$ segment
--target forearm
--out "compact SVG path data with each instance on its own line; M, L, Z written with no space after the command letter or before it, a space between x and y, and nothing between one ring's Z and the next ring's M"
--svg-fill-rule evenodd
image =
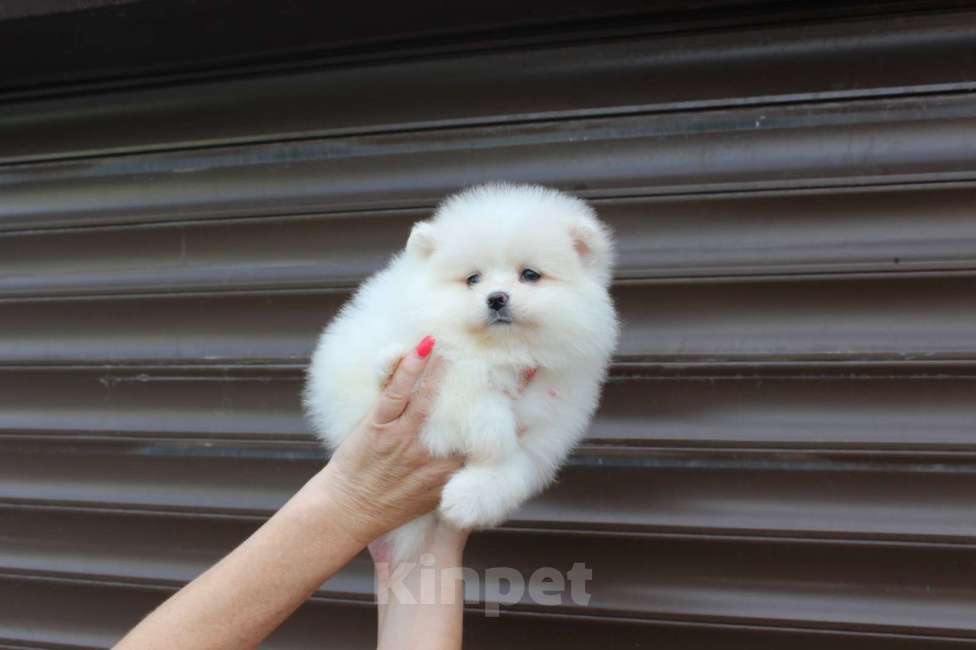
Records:
M398 589L392 589L389 584L381 584L378 595L380 600L379 619L379 650L457 650L461 649L464 599L463 574L463 549L468 532L440 529L418 565L398 582Z
M117 645L116 649L235 649L255 647L316 589L363 549L363 543L338 523L350 516L329 494L327 472L323 472L310 481L253 535L218 563L181 590L146 618Z
M445 483L464 461L458 457L433 459L417 436L434 397L436 382L432 378L417 387L427 367L434 341L428 336L400 362L372 409L331 456L328 466L317 474L263 526L210 570L195 579L142 621L115 648L123 650L213 650L254 648L318 587L366 547L366 543L412 519L432 511Z

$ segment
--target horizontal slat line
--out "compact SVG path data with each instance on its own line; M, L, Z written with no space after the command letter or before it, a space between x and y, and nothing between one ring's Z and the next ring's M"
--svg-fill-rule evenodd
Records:
M499 647L517 636L541 650L599 647L610 631L631 648L651 640L655 647L671 647L665 644L685 642L690 637L697 645L687 646L731 650L749 647L758 650L778 650L786 646L800 650L818 650L825 640L846 641L845 647L862 650L876 650L879 641L886 642L884 647L909 650L973 647L973 640L959 637L893 634L859 631L840 631L704 622L634 619L617 614L608 616L510 611L498 620L489 620L477 609L471 608L465 619L466 645L478 650ZM0 588L22 594L37 602L110 602L105 612L108 629L102 635L114 640L173 590L147 587L114 587L109 585L36 580L11 577ZM372 628L372 607L359 603L338 606L345 611L323 611L324 603L313 599L300 609L281 629L286 636L296 631L289 628L314 622L322 627L290 639L291 644L279 645L272 636L268 648L303 646L316 643L327 634L342 649L367 648L368 640L351 645L349 631L335 629L352 616L362 618L351 625L358 630ZM62 611L68 625L87 627L90 619L66 606ZM108 613L122 613L122 621ZM10 635L10 626L4 626L4 631ZM334 638L338 631L343 640Z
M241 437L231 434L224 436L215 435L211 433L188 431L181 434L162 437L156 432L146 432L144 436L132 431L116 435L109 433L95 433L79 428L75 433L67 434L65 429L35 430L0 428L0 436L3 440L42 441L86 441L92 443L112 441L164 443L194 443L206 440L213 444L238 444L242 445L263 444L289 448L294 446L311 445L321 445L312 439L311 433L305 436L281 434L275 434L266 438L258 436L248 437ZM952 447L944 451L956 451ZM962 447L959 451L969 451ZM783 449L793 449L792 446Z
M957 278L976 278L976 259L973 266L949 267L936 269L912 270L810 272L740 274L730 275L619 277L613 283L613 287L652 288L658 286L769 283L796 283L800 289L805 282L861 280ZM24 295L0 297L0 305L50 303L81 301L94 302L117 300L121 301L160 298L254 297L293 296L328 294L351 295L358 284L347 284L335 285L326 284L320 286L272 287L225 289L186 290L103 293L74 293L63 295Z
M812 452L841 456L845 455L860 456L869 453L880 458L889 457L896 459L902 457L923 458L927 456L944 457L948 455L960 459L976 457L976 443L934 443L926 442L904 443L876 443L854 442L842 447L832 440L826 443L773 441L707 440L700 442L685 440L675 441L668 438L643 440L636 437L586 438L578 449L579 454L589 456L629 454L638 455L656 451L667 452L740 453L763 452L769 453ZM284 449L313 447L320 445L311 435L273 434L268 437L254 436L243 437L230 433L224 436L189 430L178 434L162 436L156 430L143 433L126 431L116 434L78 428L69 433L64 429L37 429L0 427L0 439L9 444L12 440L30 443L49 442L97 443L102 442L137 442L157 444L195 444L203 442L214 445L269 445Z
M838 460L826 464L829 471L876 471L892 469L904 472L936 472L942 461L976 461L976 448L969 446L942 446L894 447L887 445L831 446L827 443L817 446L787 445L780 441L747 446L738 441L723 445L712 442L692 444L686 438L670 445L661 440L655 444L637 444L633 438L608 439L585 438L567 462L567 466L584 465L659 465L660 462L642 463L640 459L672 457L676 454L687 455L705 455L713 460L726 456L736 460L730 464L738 467L748 465L741 458L748 455L758 459L790 453L790 466L816 465L819 457L827 455ZM312 433L300 437L278 436L266 438L201 435L196 436L149 433L143 436L98 434L79 430L69 434L62 430L50 433L6 430L0 432L1 443L8 446L20 441L29 445L61 443L76 446L130 444L153 445L172 450L197 450L204 453L185 453L186 457L222 457L222 450L246 451L245 458L252 460L279 460L312 459L327 462L329 455ZM794 452L805 452L809 459L803 460ZM904 463L908 459L919 461L909 466ZM753 460L767 468L768 461ZM850 458L851 466L844 465L846 456ZM179 457L178 451L166 455Z
M107 294L74 294L69 296L0 298L0 306L23 303L28 304L47 304L63 302L80 301L97 305L116 300L123 301L149 299L247 297L257 298L265 296L270 297L279 296L292 297L318 295L336 295L346 298L350 297L355 285L316 287L254 289L244 288L236 290L214 290L192 291ZM962 276L972 275L963 273Z
M151 154L207 152L211 150L280 144L298 144L356 137L385 136L420 136L458 130L483 128L555 125L588 120L666 116L677 114L692 115L720 110L817 107L852 102L937 98L971 95L976 89L976 82L922 85L901 89L894 88L863 92L822 92L812 96L807 94L745 98L738 100L720 100L701 102L679 102L662 106L641 106L595 110L576 110L507 116L490 116L480 119L425 123L410 123L393 126L379 126L369 129L332 130L297 134L279 134L262 138L243 138L168 144L155 146L84 152L54 156L32 156L7 160L0 156L0 171L6 168L14 169L37 164L109 160Z
M976 287L976 278L956 277L888 279L826 279L796 288L796 283L752 282L737 284L732 292L725 285L709 284L618 286L612 290L625 326L616 358L623 362L756 362L939 361L949 363L972 359L976 353L972 332L976 324L976 309L968 299ZM0 318L5 324L0 341L0 365L156 365L197 363L204 359L216 365L245 365L249 363L304 364L322 326L329 321L348 294L333 291L249 292L222 296L192 296L36 302L27 311L18 303L0 303Z
M970 451L959 453L953 451L929 450L924 452L865 449L845 449L823 448L800 450L794 448L662 447L596 445L583 444L564 466L571 468L612 469L616 467L636 469L730 469L738 471L758 470L775 471L787 469L828 473L872 473L887 472L934 475L944 474L963 475L976 474L976 455ZM157 460L195 460L265 462L325 462L329 456L320 445L311 440L296 444L264 443L258 440L237 441L199 438L184 442L172 438L70 437L47 438L42 437L2 436L2 444L9 447L20 441L34 446L60 444L67 449L58 453L85 457L91 455L112 455L111 447L126 446L133 449L119 454L124 457L146 455L148 449ZM108 451L93 447L100 442Z
M927 466L906 470L903 463L887 465L908 458L922 461L929 459L976 460L976 439L971 444L931 443L874 443L854 442L840 447L835 440L816 443L790 443L782 440L758 441L749 444L741 440L720 441L706 440L700 442L686 438L644 439L622 436L585 437L566 465L590 464L593 458L604 459L611 465L614 458L641 458L661 453L704 454L711 456L726 454L736 457L745 454L760 454L807 453L812 457L827 454L838 459L847 456L856 459L871 456L870 472L892 466L907 471L930 471ZM116 434L84 429L44 429L10 428L0 426L0 441L7 446L19 441L29 444L69 443L75 445L95 445L101 443L135 443L165 446L210 447L226 448L235 446L249 450L248 458L279 459L283 454L308 456L327 461L329 455L314 434L274 434L267 437L251 436L245 437L232 433L222 436L207 432L185 431L166 436L157 431L136 432L122 431ZM794 457L793 462L803 462Z
M860 629L792 626L706 621L690 621L686 619L655 617L640 618L605 614L594 615L574 614L562 612L524 611L501 606L505 618L534 619L543 618L548 620L571 621L587 620L604 623L630 623L648 626L669 625L684 627L691 622L697 627L721 630L741 630L799 632L809 632L828 637L853 636L870 639L899 640L903 639L964 641L972 643L972 637L965 636L868 631ZM0 572L0 580L27 581L38 583L113 587L146 589L166 594L175 593L179 588L162 583L132 583L95 579L36 576ZM373 603L360 599L346 599L325 597L314 593L309 600L318 603L338 603L358 607L374 607ZM483 616L483 607L465 605L465 613Z
M356 40L321 40L304 44L313 57L296 58L283 56L293 51L267 50L262 57L212 61L209 69L188 69L177 66L147 74L136 68L125 78L77 77L47 80L38 86L27 79L27 86L14 86L3 94L4 99L18 99L53 92L83 92L87 94L118 87L140 87L194 80L220 81L263 73L281 74L326 68L356 66L403 61L468 52L477 53L508 49L604 41L629 35L663 37L668 35L790 26L810 27L814 25L872 21L883 18L920 20L926 17L964 15L970 7L964 0L900 0L883 4L861 1L846 3L842 6L815 9L804 3L797 7L767 6L759 13L738 11L752 2L706 0L690 10L686 3L669 2L649 13L639 2L624 13L620 10L603 14L587 12L556 23L520 22L513 16L506 17L502 23L471 24L469 31L411 31L407 33L389 32L391 40L374 38L371 34L356 34ZM499 27L507 28L499 35Z
M593 570L591 611L613 613L629 611L642 617L678 617L690 620L746 620L759 618L793 623L798 610L765 614L757 607L726 609L704 594L721 588L727 577L721 561L710 560L697 565L697 556L710 548L718 554L745 554L726 568L734 574L749 570L749 553L769 556L770 563L744 584L758 595L778 591L782 571L787 571L795 582L793 590L781 593L785 599L795 595L796 606L804 602L803 595L821 593L849 563L857 564L865 553L875 554L882 569L907 559L906 553L916 554L920 550L874 546L851 547L848 559L814 544L755 546L750 539L745 546L733 540L707 540L704 545L688 540L657 540L659 553L674 552L685 544L694 546L689 553L674 555L668 566L678 569L677 574L665 570L659 577L665 593L679 582L691 563L701 569L697 583L678 604L663 604L661 594L633 599L633 584L642 584L643 578L618 575L625 564L599 554L608 542L594 539L563 539L566 548L552 553L534 552L512 567L530 574L540 561L559 568L584 558ZM66 531L89 519L67 518L31 519L13 515L0 559L6 573L61 576L116 581L132 584L147 582L178 584L187 581L254 529L250 526L240 527L220 524L204 532L209 541L198 546L196 556L181 555L176 565L167 559L161 539L185 539L188 534L200 534L198 522L159 522L133 530L129 519L100 519L99 534L67 555L59 544L33 539L53 526ZM933 598L954 598L957 604L963 595L956 591L966 578L946 572L967 557L965 549L949 548L928 557L931 575L920 574L910 586L926 585ZM504 537L506 549L513 544L533 548L556 538L552 533L509 535L494 533L474 537L468 550L469 564L477 569L492 566L501 556L498 541ZM364 554L332 580L321 595L329 599L369 599L372 592L371 570ZM896 630L900 626L921 632L925 624L888 620L880 613L831 620L821 601L817 625L830 628L842 626ZM900 607L909 607L918 619L918 611L896 587L897 576L885 582L872 577L873 589L846 594L862 603L878 598L878 591L885 591L889 616L895 598L900 595ZM642 541L615 539L616 550L627 558L642 549L655 550ZM790 566L806 554L808 560L823 558L823 583L817 571L792 570ZM944 618L931 621L930 631L950 632L949 625L961 623ZM104 555L104 541L98 537L111 537L119 543L114 556ZM580 612L579 605L565 602L554 611ZM523 600L513 609L538 610L536 605ZM720 577L719 583L701 582L704 576ZM468 590L469 600L480 601L480 595ZM160 537L155 530L162 525L169 531ZM640 567L637 571L655 573L654 567ZM46 567L35 574L29 570L31 566Z
M870 465L870 453L854 464L850 454L833 463L825 453L803 455L819 462L804 464L796 451L781 455L740 452L739 457L753 462L734 461L733 454L707 454L699 450L682 453L657 450L644 456L658 458L659 463L569 464L554 487L516 513L510 525L561 529L735 534L971 543L976 536L972 521L972 494L976 487L974 462L943 454L936 465L928 458L932 471L904 464ZM124 442L65 445L5 441L0 498L7 503L90 506L108 503L127 509L198 511L202 513L264 515L281 505L323 463L319 455L286 453L272 460L234 446L230 455L210 446L205 455L187 453L185 449ZM917 501L920 490L930 496L924 507ZM794 516L799 503L807 515L800 521ZM896 502L901 505L896 519L889 514Z
M894 454L930 452L964 453L976 444L976 377L972 369L925 365L894 368L837 367L829 368L726 368L660 369L653 375L646 366L638 376L614 373L604 389L602 404L588 432L587 444L604 454L620 449L735 449L877 450ZM115 368L77 369L0 369L0 434L7 438L92 441L153 440L224 441L224 446L245 443L315 449L299 399L303 382L303 368Z
M640 286L710 284L742 284L752 282L785 282L792 283L817 282L827 279L849 280L868 279L889 279L947 277L973 277L976 273L976 263L967 261L954 265L949 264L931 268L888 270L839 270L835 271L803 270L788 272L772 272L761 270L753 272L692 275L639 275L619 277L614 281L614 286Z
M727 357L710 357L704 361L693 355L651 355L617 356L609 367L615 375L639 378L656 377L661 373L669 373L676 377L697 376L702 378L723 377L736 370L751 371L753 376L764 376L767 372L782 377L782 371L797 372L822 368L831 372L843 368L863 369L899 367L911 373L931 368L953 367L967 371L976 367L976 352L973 356L952 353L944 355L932 355L932 359L918 359L911 355L867 355L863 354L811 356L795 355L785 356L777 354ZM99 368L108 370L115 369L122 371L147 368L171 369L188 367L184 360L176 360L171 365L164 362L136 360L131 362L105 357L88 363L64 362L0 362L0 372L26 370L47 370L52 371ZM224 369L228 368L251 369L275 368L287 365L297 368L307 368L307 361L285 365L277 359L256 358L252 361L228 363L218 360L212 364L200 363L191 366L198 369Z
M546 611L543 607L520 604L515 606L503 605L499 608L507 615L531 615L563 619L593 618L602 621L626 621L648 623L691 623L725 627L745 627L753 629L814 630L822 631L871 633L871 631L888 636L906 636L918 638L973 638L965 636L926 634L920 630L916 633L906 630L900 634L881 625L873 626L856 625L848 626L826 623L821 626L806 627L801 623L796 624L764 625L758 622L723 620L718 617L692 616L678 617L674 616L648 615L641 617L630 617L604 613L587 615L556 608ZM182 586L183 581L170 581L125 579L94 575L61 575L56 572L42 573L19 572L8 570L0 570L0 579L41 581L51 583L92 585L141 588L173 593ZM338 596L321 589L308 598L315 602L324 603L373 606L372 594ZM471 613L484 613L483 605L466 604L465 611Z
M971 637L945 635L907 634L870 632L859 630L842 629L833 630L825 628L794 626L785 626L721 623L703 621L695 623L696 627L723 630L747 630L768 631L775 630L787 632L801 631L815 633L822 633L828 637L844 635L850 635L864 638L896 640L903 639L934 640L955 640L972 642ZM582 620L591 619L603 621L645 623L656 625L666 625L683 626L687 624L687 620L658 618L638 619L621 616L601 616L569 615L554 614L550 617L566 620ZM518 612L506 610L505 616L529 618L543 616L549 619L550 615L533 612Z
M726 359L659 361L646 363L618 361L611 366L610 381L669 380L697 379L703 381L760 378L771 374L777 378L817 380L842 377L859 378L886 378L924 381L945 376L975 378L976 358L964 358L940 360L922 359L893 359L889 360L867 359L804 359L784 358L748 361ZM301 375L308 366L304 363L140 363L44 364L0 364L0 375L23 372L76 373L103 372L107 381L125 381L127 377L142 373L162 373L161 378L173 379L172 372L203 373L186 377L193 380L210 378L224 382L279 379L292 380ZM113 370L123 374L112 376Z
M456 130L438 137L383 136L128 157L97 162L47 163L6 169L0 176L5 197L0 216L8 227L100 222L172 219L389 207L431 202L459 186L488 179L506 178L549 183L585 192L628 194L792 187L889 181L951 180L973 175L973 155L964 134L974 127L970 95L908 100L868 102L790 110L745 109L694 114L582 121L545 125ZM478 164L457 165L462 147L467 160ZM887 146L878 149L875 142L883 135Z
M934 533L867 533L855 530L834 532L811 529L785 529L781 531L765 528L706 526L606 524L591 524L582 520L573 525L561 520L553 522L517 516L514 520L495 528L501 534L523 530L556 532L575 537L601 536L609 539L668 540L687 540L692 539L717 541L730 540L754 541L764 543L775 540L816 543L863 544L871 546L926 549L973 548L976 544L976 535L950 535ZM17 499L0 496L0 509L17 509L29 512L57 512L118 513L176 517L193 516L201 520L262 521L274 513L274 509L233 509L199 507L191 510L186 505L138 507L128 503L103 505L106 501L34 499Z
M618 235L618 283L797 281L830 277L919 277L940 273L950 276L971 273L976 260L976 222L971 217L974 186L869 188L838 193L794 192L675 198L646 197L595 201L597 208ZM428 215L427 211L411 210L290 217L275 217L43 230L0 234L0 297L8 300L45 299L78 296L119 296L348 289L384 265L392 253L402 247L411 223Z
M714 529L706 533L699 529L678 527L649 531L644 531L622 528L618 530L575 528L544 527L541 522L528 522L524 527L515 523L500 526L495 529L499 534L508 534L523 531L560 533L570 537L588 537L599 536L608 540L665 540L736 541L763 543L783 542L788 543L836 543L842 545L864 545L881 548L936 549L971 549L975 546L972 540L956 540L940 538L936 541L921 537L885 535L859 537L855 534L802 534L791 532L776 534L770 531L757 531L753 533L739 529ZM178 509L144 509L113 507L102 508L92 504L76 504L68 502L56 504L0 500L0 509L18 509L29 512L53 511L66 513L81 512L102 514L109 513L122 513L130 515L150 515L160 517L195 517L202 521L213 520L229 520L237 522L263 521L273 513L228 513L207 510L189 511Z
M737 373L745 373L749 376L761 376L772 375L787 378L830 378L844 372L865 373L871 376L884 376L883 372L891 372L891 377L913 376L921 380L929 378L932 373L952 372L956 376L967 376L976 365L976 357L959 357L955 359L869 359L802 359L791 357L748 360L724 359L692 360L686 359L648 361L644 362L617 360L611 367L615 376L638 379L653 377L698 377L702 379L724 378ZM32 366L40 369L45 366ZM18 368L12 365L7 368ZM25 369L31 366L20 366Z
M498 607L504 617L538 617L554 621L593 620L606 624L621 623L638 623L646 625L689 625L717 629L745 629L757 631L813 632L837 635L854 634L868 638L888 639L947 640L961 640L972 641L974 637L961 634L913 632L910 628L900 632L884 625L848 625L825 623L819 627L799 620L796 624L783 623L778 625L713 617L650 615L643 617L625 616L610 614L577 614L562 610L546 611L546 606L506 605ZM183 585L157 581L105 579L98 576L64 577L55 573L43 574L18 573L9 571L0 571L0 579L40 581L59 584L108 586L119 588L142 588L170 594L175 593ZM320 591L309 596L308 601L323 604L338 604L371 608L375 607L372 596L346 597L328 595ZM484 606L465 603L464 612L469 615L484 616Z
M734 273L719 275L655 275L618 277L612 284L616 287L644 287L705 284L738 284L780 282L790 283L819 282L826 280L863 280L949 278L976 278L976 260L955 266L947 265L930 268L877 271L789 271L778 272L765 270L752 273ZM56 303L62 301L128 300L147 298L219 298L225 296L257 296L281 294L287 296L326 293L336 293L351 294L360 285L323 283L312 285L301 284L266 287L255 289L236 288L232 289L202 289L194 287L189 289L160 290L148 288L144 291L130 291L87 293L47 293L43 295L4 295L0 287L0 305L13 304Z
M309 134L360 133L409 126L467 124L533 115L548 116L584 111L592 113L626 110L630 107L660 107L742 102L768 97L811 97L909 91L924 77L927 87L956 87L971 80L973 61L965 54L974 37L968 27L968 13L955 12L803 24L761 25L700 33L638 35L518 49L505 48L429 56L408 61L386 61L317 70L276 71L276 76L216 80L166 88L147 88L83 97L19 103L1 112L17 129L7 141L7 160L55 158L77 152L120 151L221 142L264 141ZM420 106L408 101L394 108L380 98L403 89L431 99ZM266 109L283 101L293 107L286 116ZM803 75L793 73L798 55L803 57ZM937 65L942 60L954 60L955 66ZM669 83L647 83L663 76ZM591 88L584 97L577 91L580 87ZM747 49L741 43L754 37Z
M123 588L145 588L173 593L186 584L186 580L141 579L136 577L89 574L42 570L36 571L21 571L2 565L3 560L0 556L0 580L25 580L64 584L79 584L109 586ZM338 602L347 604L367 602L365 597L357 598L350 598L334 597L321 592L317 592L309 598L315 598L324 602Z
M744 186L738 187L725 185L712 189L678 189L674 191L636 191L632 193L612 191L569 190L596 206L617 201L640 200L704 200L734 198L818 195L841 195L852 192L971 188L976 187L976 174L954 173L941 178L930 175L897 175L852 180L848 185L841 182L804 182L793 185L771 184L767 187ZM101 230L154 228L233 224L242 224L305 219L367 218L373 215L394 215L400 213L418 213L428 218L444 196L437 196L425 201L405 203L400 205L324 208L306 211L242 214L205 214L184 218L170 218L164 215L156 219L114 219L107 222L40 224L26 222L23 226L12 225L0 222L0 238L39 235L49 233L87 233Z
M499 29L482 26L472 32L424 33L393 41L346 42L342 47L320 49L323 43L316 43L313 57L299 61L286 57L284 62L273 56L271 62L232 59L220 62L211 69L177 69L160 73L155 68L149 76L117 78L70 79L51 85L17 87L2 94L3 101L18 101L55 94L61 97L79 93L91 94L114 89L124 90L195 81L225 81L261 74L283 74L313 70L402 62L462 54L482 54L514 48L525 49L569 44L602 42L628 36L666 36L671 34L704 33L720 30L785 26L808 26L824 22L862 21L880 18L923 18L927 16L965 12L968 7L959 0L938 3L903 0L891 3L882 10L874 3L851 3L855 6L833 8L829 11L791 10L784 13L776 11L757 20L756 15L729 13L725 7L707 1L709 12L675 13L674 7L655 14L646 12L582 17L578 20L558 23L559 30L538 23L525 25L505 24L504 36L499 36Z
M746 281L778 278L791 281L826 276L846 277L952 275L971 273L976 256L976 228L969 217L973 187L866 190L825 195L802 192L693 199L626 199L595 202L606 220L616 229L619 248L618 282L633 283ZM421 210L306 217L281 217L188 222L127 227L107 226L0 233L0 295L9 300L68 296L196 294L250 291L346 290L379 268L403 245L411 222L428 214ZM928 226L924 234L914 232L922 209ZM835 217L838 210L848 213L842 225Z
M840 447L834 440L823 443L790 443L779 440L767 442L760 441L748 443L737 439L727 442L706 440L695 444L690 440L653 439L646 441L635 438L622 437L617 439L587 438L577 447L579 455L592 456L628 454L640 455L657 451L664 452L701 453L725 452L733 454L758 452L767 453L785 453L800 452L821 453L841 457L845 455L858 456L870 454L879 458L889 457L893 459L908 457L921 458L932 456L943 458L948 455L960 459L976 458L976 444L943 444L913 443L898 444L881 442L872 444L859 442ZM201 438L160 438L84 435L73 436L57 435L51 436L0 432L0 437L7 439L38 440L75 440L79 438L90 440L130 440L134 441L155 440L162 442L199 440ZM213 438L214 444L232 439L226 438ZM235 442L253 441L251 439L240 439ZM276 444L276 438L267 441Z
M328 209L279 213L230 215L220 214L179 219L163 217L157 220L142 220L46 225L26 224L22 227L6 227L0 223L0 238L45 235L78 234L150 229L173 229L211 225L228 226L266 223L272 225L281 222L318 219L326 222L342 219L366 220L372 217L409 217L413 215L429 216L439 203L441 196L430 200L394 206ZM969 177L961 177L956 180L933 180L921 179L891 180L881 177L875 182L856 182L849 185L833 184L805 184L801 187L751 188L727 188L645 193L606 192L583 190L578 192L598 210L619 203L639 201L704 201L728 199L773 198L781 197L842 196L854 193L941 190L976 190L976 171Z
M717 541L778 544L804 544L820 546L887 548L930 550L976 549L976 538L970 541L960 540L935 541L918 539L894 539L870 537L861 538L850 536L841 537L792 535L788 533L776 535L765 532L748 533L715 531L706 533L702 532L672 530L648 531L562 528L549 526L535 527L528 523L523 525L503 524L492 529L497 535L546 534L605 539L611 541L615 539ZM243 513L236 511L208 511L179 509L157 510L115 505L103 502L87 504L45 502L41 503L0 500L0 511L75 515L82 514L183 519L206 521L227 521L258 525L266 521L275 511L271 510L261 513Z
M657 286L768 283L772 282L797 283L801 289L804 282L820 282L826 280L863 280L954 278L976 278L976 260L971 262L961 263L959 267L947 266L929 269L870 271L799 271L787 273L774 273L762 272L719 275L689 275L663 276L655 275L619 277L612 284L616 287L653 287ZM328 293L352 294L359 284L337 284L325 283L314 285L301 284L256 288L206 289L185 289L161 290L147 287L146 291L133 291L31 295L3 295L2 283L0 279L0 305L17 304L57 303L63 301L75 301L124 300L162 298L197 298L233 296L244 296L249 297L282 295L289 296Z
M823 357L788 356L772 354L763 356L715 357L704 359L674 355L652 357L645 355L639 359L617 356L609 367L612 375L637 379L665 376L681 377L720 378L736 372L749 372L751 376L773 375L787 377L792 375L814 378L817 372L825 372L828 378L846 369L867 372L877 369L890 369L902 377L902 373L917 374L920 381L929 378L932 370L948 369L965 372L976 371L976 353L972 355L935 355L929 359L902 356L862 355ZM101 369L125 372L144 369L170 370L174 369L213 370L259 370L284 368L307 369L307 362L285 363L278 360L257 359L245 362L188 363L182 360L172 362L130 361L107 358L90 362L58 362L0 363L0 373L14 371L60 371Z
M475 134L470 146L484 150L483 135L508 130L530 136L566 125L599 129L620 123L624 128L645 125L623 138L667 134L721 133L741 130L751 122L751 116L767 108L771 116L759 115L757 128L771 129L805 127L856 126L897 118L920 122L966 117L964 111L952 106L968 104L976 88L975 82L971 87L955 88L942 92L901 95L872 95L848 101L777 102L656 111L532 120L505 121L501 123L462 125L442 128L402 130L369 134L356 134L290 139L276 139L250 144L233 143L173 150L156 150L61 160L0 164L0 175L10 177L19 172L37 170L42 173L58 167L78 167L82 163L119 168L119 163L142 160L147 169L159 170L159 164L152 164L154 160L176 159L232 151L239 155L254 150L291 147L300 150L317 145L329 146L335 141L359 141L370 143L422 141L425 136L439 136L443 139L456 134ZM719 189L688 189L688 194L760 190L727 188ZM931 111L925 116L911 111L912 104L934 103ZM813 123L796 117L802 112L807 112ZM707 120L725 117L727 122L720 125ZM864 111L877 105L876 115ZM428 199L418 205L429 205L435 201ZM629 196L618 191L609 196ZM740 123L733 119L740 116L746 118ZM838 187L833 181L823 187ZM655 195L665 194L668 190L658 190ZM364 209L350 206L344 210ZM600 195L592 192L586 196L595 197ZM894 115L880 115L883 110ZM384 147L376 147L385 154Z
M921 454L916 450L828 448L816 448L803 453L793 453L797 449L789 448L784 456L779 448L738 448L720 447L713 449L694 446L664 448L629 445L618 446L585 442L567 462L567 467L612 468L617 466L636 468L679 468L762 469L773 470L788 468L829 472L874 472L891 470L908 473L944 474L976 474L976 455L931 449ZM112 436L2 436L0 446L8 453L23 453L20 449L31 449L36 453L107 457L120 455L146 461L185 459L221 461L290 461L324 463L327 459L327 451L309 434L307 439L295 442L264 441L259 439L223 439L202 437L186 440L165 436L128 438Z
M317 219L327 222L344 219L365 220L371 218L411 218L418 213L427 213L436 207L439 201L391 207L350 209L330 211L314 211L278 214L224 215L210 217L179 219L162 219L158 221L143 221L84 224L67 224L34 228L30 227L0 230L0 238L26 236L114 232L131 230L170 229L201 226L242 225L268 223L274 225L282 222ZM976 190L976 172L972 180L956 181L927 181L896 183L882 181L874 184L859 184L848 187L829 186L788 189L751 189L737 190L733 189L693 191L664 195L657 193L644 194L638 193L632 194L587 192L587 199L597 210L611 208L617 204L639 201L700 201L731 199L760 199L826 197L874 192L882 195L892 192Z
M340 129L297 134L290 133L259 138L237 138L112 149L5 159L0 155L0 169L5 167L16 168L22 165L108 159L126 156L159 153L205 151L230 147L258 146L279 143L299 143L357 136L416 135L469 128L515 126L527 126L603 118L652 116L679 113L691 114L715 110L746 108L815 106L850 101L939 97L970 94L976 90L975 82L938 85L923 85L902 89L895 88L863 92L822 92L812 96L804 94L745 98L734 101L723 100L675 103L663 106L641 106L616 109L576 110L461 120L453 120L448 122L412 123L386 127L380 126L368 129Z
M627 125L641 122L638 118L657 118L644 120L648 127L657 124L665 125L667 129L647 128L636 133L643 135L663 131L679 133L724 132L727 128L737 126L734 118L721 126L698 120L718 116L735 117L739 115L751 116L757 109L772 109L772 116L761 115L759 121L769 129L800 125L825 126L872 123L880 117L864 111L875 106L897 111L895 117L908 118L918 121L966 116L961 110L952 110L952 106L961 103L964 107L976 88L975 82L948 87L934 86L934 92L921 91L897 95L873 94L842 100L832 100L828 95L806 101L795 102L773 98L767 103L750 103L764 98L751 98L745 103L711 105L683 104L667 111L637 109L632 112L570 116L564 118L515 120L488 124L461 124L439 128L408 129L378 133L350 133L328 137L276 138L250 146L240 143L128 153L62 161L48 161L16 163L0 166L4 174L26 169L43 169L54 166L70 166L84 161L105 163L143 158L148 160L174 158L181 154L207 153L216 148L245 152L251 149L261 149L270 144L295 145L320 143L329 144L331 140L342 140L361 135L364 141L396 141L396 138L371 136L449 135L453 132L478 133L506 130L494 127L524 128L528 133L537 134L540 128L548 125L559 126L563 123L598 126L617 122ZM905 111L905 106L932 103L930 116L922 117ZM819 122L796 121L795 113L810 112ZM835 117L836 110L850 107L846 120Z

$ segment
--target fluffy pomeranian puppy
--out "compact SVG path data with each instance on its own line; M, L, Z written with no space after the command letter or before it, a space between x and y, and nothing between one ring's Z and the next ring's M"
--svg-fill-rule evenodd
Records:
M386 267L367 280L322 333L308 371L304 400L312 425L330 447L337 447L371 408L396 361L425 335L433 335L446 366L421 438L433 455L465 454L467 463L446 483L438 510L393 531L387 539L397 560L416 557L438 516L460 529L486 527L500 524L516 507L548 485L585 430L594 411L618 335L617 317L607 288L612 277L613 249L610 233L586 202L558 191L533 185L487 184L467 189L444 200L431 219L414 224L405 248Z

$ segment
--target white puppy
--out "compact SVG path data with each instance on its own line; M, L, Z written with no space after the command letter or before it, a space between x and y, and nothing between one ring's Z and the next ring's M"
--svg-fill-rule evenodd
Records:
M321 336L310 365L304 401L314 427L333 449L371 408L396 360L428 333L436 338L436 353L445 357L445 373L421 438L435 456L462 452L468 461L445 485L438 513L419 518L390 534L394 557L401 560L416 557L437 516L460 528L483 527L500 524L515 508L549 484L562 463L584 433L596 405L619 328L609 292L613 254L609 232L585 202L552 189L527 185L489 184L469 189L445 199L430 220L415 224L404 251L363 284Z

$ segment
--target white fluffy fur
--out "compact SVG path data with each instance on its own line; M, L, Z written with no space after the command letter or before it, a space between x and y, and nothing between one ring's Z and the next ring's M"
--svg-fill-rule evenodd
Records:
M421 438L434 454L464 453L469 460L445 485L438 513L419 518L390 534L394 555L401 560L416 556L436 515L459 527L484 527L499 524L519 505L545 487L583 434L596 405L619 328L608 291L613 259L611 235L587 204L566 194L539 186L491 184L471 188L445 200L430 220L415 224L405 250L365 283L322 334L308 372L305 402L311 421L324 440L334 449L352 429L376 400L392 362L428 333L436 337L435 353L447 359L446 372ZM509 292L512 324L489 324L486 296L495 291ZM539 368L524 392L519 393L520 377L529 368ZM533 283L519 278L524 267L541 272L542 279ZM468 287L466 277L480 272L481 281Z

